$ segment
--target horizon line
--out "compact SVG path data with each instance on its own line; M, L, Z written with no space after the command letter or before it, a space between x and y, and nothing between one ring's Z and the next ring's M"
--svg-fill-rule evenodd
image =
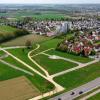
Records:
M68 5L73 4L82 4L80 5L89 4L100 4L100 3L0 3L1 4L22 4L31 5L35 4L33 5L56 5L54 4L59 5L65 5L70 4Z

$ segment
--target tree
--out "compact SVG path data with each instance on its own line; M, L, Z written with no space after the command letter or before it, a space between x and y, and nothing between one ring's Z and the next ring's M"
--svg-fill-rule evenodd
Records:
M26 44L27 49L30 49L32 46L32 42L29 40L27 40L25 46Z
M30 34L27 30L23 29L19 29L14 32L17 37L19 36L23 36L24 35Z

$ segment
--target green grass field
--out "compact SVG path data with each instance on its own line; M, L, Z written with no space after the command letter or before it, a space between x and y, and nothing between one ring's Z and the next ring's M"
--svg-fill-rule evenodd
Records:
M55 48L58 42L63 40L61 39L50 39L50 40L43 42L38 43L40 44L40 48L37 50L31 53L33 54L30 55L34 55L38 53L51 48Z
M55 81L61 85L66 88L66 91L70 90L84 84L90 81L95 79L96 78L100 77L100 62L97 62L97 63L90 65L84 68L79 69L75 71L62 75L54 78Z
M52 20L50 19L60 20L62 18L70 18L70 17L64 14L59 13L61 12L53 11L38 11L38 13L34 11L30 11L32 10L28 11L19 11L4 13L0 13L0 16L6 16L11 17L22 20L24 17L33 17L34 20Z
M6 65L1 63L0 61L0 81L2 81L14 78L22 76L26 76L32 83L33 84L39 89L41 93L43 93L51 90L55 87L53 85L43 78L38 75L34 73L33 72L34 76L33 77L26 74L22 72L9 67L9 66Z
M9 26L7 26L3 25L5 26L0 26L0 34L3 33L3 34L6 33L4 34L10 33L10 34L14 32L15 30L16 32L16 28L13 28Z
M82 63L86 63L92 61L93 59L85 57L78 56L71 54L59 51L54 50L50 50L50 51L45 52L51 55L56 55L67 58L77 61Z
M13 69L6 65L1 63L0 61L0 81L7 80L12 78L17 77L24 75L25 75L25 73L18 71L17 71L14 69Z
M3 25L5 26L0 26L0 38L1 40L0 41L6 39L8 38L6 37L10 38L8 37L14 37L15 35L15 33L14 32L18 29L14 28L10 27L11 26L7 26Z
M48 74L53 74L66 70L74 67L78 65L67 61L65 61L60 59L56 59L56 60L48 58L49 57L42 54L39 55L32 58L40 65L44 68L50 73Z
M44 72L33 63L28 57L28 52L31 50L25 49L23 53L23 50L21 48L19 49L17 49L7 50L12 54L26 63L37 70L44 74Z
M86 100L100 100L100 93L97 94L93 96Z
M2 59L5 61L11 64L16 66L17 67L24 69L33 73L33 71L26 67L22 64L14 59L10 56L9 57Z
M26 30L14 28L10 26L2 25L0 25L0 43L7 42L5 41L11 40L17 37L22 36L30 33L26 31Z
M62 20L60 19L64 18L66 17L62 14L58 14L54 13L56 14L52 13L47 13L45 14L37 15L33 15L33 19L40 20L52 20L50 19L58 20Z

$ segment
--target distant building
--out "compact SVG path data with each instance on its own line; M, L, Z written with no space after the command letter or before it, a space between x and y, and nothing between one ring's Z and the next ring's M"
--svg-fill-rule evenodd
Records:
M64 22L60 24L57 28L57 32L62 33L67 33L70 28L71 30L71 24L72 26L71 22Z

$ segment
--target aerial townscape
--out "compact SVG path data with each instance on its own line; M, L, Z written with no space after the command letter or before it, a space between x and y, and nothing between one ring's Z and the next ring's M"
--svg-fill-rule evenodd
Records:
M1 0L0 3L0 100L100 100L100 1L93 0L94 2L84 0L83 5L81 0L77 1L73 0L74 1L60 0L54 0L54 2L47 0L48 1L42 0L37 1L25 0L27 1L19 0L12 1L10 0Z

